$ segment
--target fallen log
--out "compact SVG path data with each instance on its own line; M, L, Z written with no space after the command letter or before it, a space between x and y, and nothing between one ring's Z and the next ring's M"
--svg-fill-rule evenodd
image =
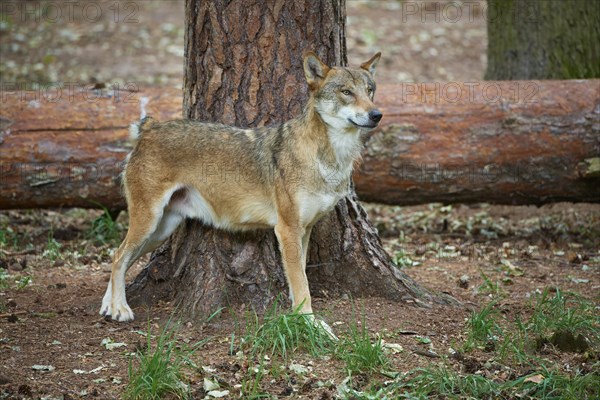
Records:
M361 165L354 178L360 200L402 205L436 202L451 203L542 204L561 201L582 202L600 202L600 80L571 80L567 81L517 81L429 84L402 84L385 86L380 98L386 123L369 136Z
M4 92L1 97L0 130L0 209L25 208L74 207L94 208L105 207L111 210L125 209L126 205L120 190L120 176L123 160L131 149L131 144L128 140L128 128L130 123L139 119L142 105L147 113L160 120L181 118L182 95L180 90L168 88L153 88L139 92L130 92L119 90L82 90L69 94L64 89L60 96L54 92L49 96L42 90L35 92Z
M376 99L384 114L381 128L368 134L363 160L354 176L357 192L362 200L401 205L434 202L454 203L485 202L504 204L540 204L556 201L595 202L600 200L598 165L600 161L600 80L581 81L524 81L380 85ZM160 120L180 118L182 93L177 89L151 88L139 92L90 90L48 95L43 92L0 91L0 209L50 207L105 207L115 210L125 206L120 190L119 177L122 161L131 148L126 136L129 123L139 118L141 102L148 114Z

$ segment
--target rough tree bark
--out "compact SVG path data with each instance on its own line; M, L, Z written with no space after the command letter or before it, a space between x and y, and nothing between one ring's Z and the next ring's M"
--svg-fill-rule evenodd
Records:
M345 21L345 0L252 1L188 0L186 4L186 50L184 96L184 116L192 119L213 120L241 126L255 126L280 122L298 114L307 97L300 56L305 49L313 49L327 64L346 65L344 25ZM128 296L134 304L141 300L174 299L191 315L204 314L224 305L250 304L260 312L281 292L287 293L274 234L270 231L234 234L208 228L195 221L188 221L159 249L152 255L150 263L128 288ZM367 219L365 212L353 194L339 202L334 210L316 226L311 237L308 273L312 294L336 296L344 293L356 296L381 296L397 300L430 301L437 299L397 269L382 248L376 232Z
M488 64L485 79L490 80L541 79L587 79L600 77L600 1L528 0L488 0L487 19L488 25Z

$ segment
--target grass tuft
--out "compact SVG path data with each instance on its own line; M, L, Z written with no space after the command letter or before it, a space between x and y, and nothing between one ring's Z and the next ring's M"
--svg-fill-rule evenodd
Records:
M379 371L388 365L388 360L383 350L383 345L380 337L373 341L369 335L366 325L366 322L363 313L363 319L360 327L357 326L356 320L354 320L348 332L342 339L335 352L336 356L345 362L347 372L351 375L357 373L367 373Z
M242 340L244 344L250 344L252 356L261 356L267 354L273 356L278 355L285 359L293 352L302 349L314 356L319 356L327 354L333 346L333 339L314 321L313 316L299 313L297 309L290 313L281 313L279 303L276 299L271 309L266 314L261 325L257 313L248 313L246 319L246 333Z
M188 387L183 381L183 368L189 364L193 364L190 360L191 355L200 347L206 343L208 338L190 347L177 341L175 335L178 324L174 324L169 320L156 339L156 343L153 347L150 323L148 320L147 341L145 349L138 350L134 357L135 363L131 360L128 368L129 382L123 395L123 400L158 400L166 397L180 399L186 399L190 397Z
M594 305L589 301L581 297L571 293L567 293L557 290L554 296L550 296L550 290L545 290L541 295L537 297L534 307L534 312L526 327L526 329L538 338L545 338L558 331L565 331L574 334L581 334L586 336L590 339L600 340L600 317Z
M96 241L102 244L110 244L116 246L120 243L122 236L122 227L111 216L107 208L103 207L103 212L100 216L93 220L91 227L87 233L87 237Z
M473 312L470 317L467 323L468 328L467 335L467 339L464 346L464 350L467 351L471 350L476 347L483 347L487 348L494 347L502 330L496 321L496 319L499 313L495 308L495 302L491 302L477 312Z

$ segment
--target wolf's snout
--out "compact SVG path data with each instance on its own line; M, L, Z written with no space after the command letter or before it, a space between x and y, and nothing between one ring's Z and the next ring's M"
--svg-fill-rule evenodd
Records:
M381 120L382 116L382 113L378 110L371 110L368 114L370 120L376 123L377 123Z

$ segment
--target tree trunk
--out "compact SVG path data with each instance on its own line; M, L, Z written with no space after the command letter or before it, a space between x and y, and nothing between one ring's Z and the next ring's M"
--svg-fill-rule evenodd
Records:
M600 77L600 1L530 0L488 0L487 20L488 24L488 64L485 79L490 80L541 79L587 79Z
M430 202L458 203L485 202L500 204L543 204L556 201L600 202L599 166L600 162L600 101L598 97L599 80L565 81L516 81L451 83L465 95L457 100L447 93L435 99L429 90L436 84L387 84L378 86L377 103L385 115L379 129L369 134L362 160L354 175L357 194L361 200L398 205L420 204ZM139 117L139 100L145 99L147 113L162 121L175 118L181 114L181 92L174 89L154 88L135 93L135 102L115 104L115 100L107 97L86 105L65 99L59 103L42 102L34 115L19 99L27 96L16 93L4 102L1 117L5 122L0 130L0 209L52 207L97 207L101 205L117 210L126 208L118 177L122 169L121 163L131 147L127 140L127 124ZM496 93L505 94L505 99L495 99ZM451 115L452 123L439 124ZM35 118L40 113L44 118Z
M313 49L327 64L346 65L344 26L345 18L345 0L247 1L219 1L187 0L186 5L186 52L184 94L184 115L188 118L219 121L240 126L256 126L284 121L299 113L308 95L303 75L301 55L304 49ZM188 221L153 255L149 264L128 288L129 296L133 301L154 301L159 298L176 300L192 315L208 313L219 306L249 304L261 312L282 291L287 293L274 233L270 231L234 234L205 227L195 221ZM355 296L377 295L399 300L435 300L432 296L397 269L383 250L377 234L368 221L365 213L353 194L339 202L334 210L316 226L311 237L308 276L313 295L337 296L344 293Z

